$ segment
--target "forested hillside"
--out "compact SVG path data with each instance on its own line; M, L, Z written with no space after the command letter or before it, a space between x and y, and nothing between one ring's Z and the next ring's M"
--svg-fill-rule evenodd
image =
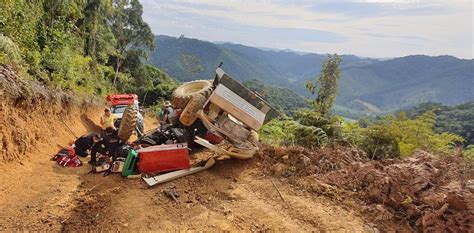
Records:
M450 56L446 56L432 57L419 55L399 58L378 62L361 67L351 67L342 70L340 102L349 107L353 98L357 98L386 110L397 109L429 101L451 105L466 102L474 99L474 61L460 59ZM343 93L351 93L350 95Z
M152 66L143 63L154 48L154 37L148 25L142 18L143 10L139 0L90 1L73 0L67 1L47 1L5 0L0 3L0 63L12 66L24 76L37 80L46 85L74 91L78 93L101 96L111 92L134 92L143 97L147 92L156 97L165 96L170 93L176 82L159 70Z
M447 56L432 57L426 56L410 56L386 60L367 59L349 55L342 55L341 76L337 104L351 111L355 110L371 112L370 105L384 112L415 105L423 102L432 101L448 104L457 104L474 99L474 61ZM327 56L313 53L303 54L298 54L294 52L263 50L247 46L225 43L219 44L183 37L177 38L166 36L155 36L155 42L157 49L152 54L152 63L161 68L180 80L208 79L213 77L214 68L223 60L225 70L235 78L241 81L256 79L266 84L274 84L292 89L301 95L309 97L309 93L304 86L305 82L312 79L319 73L322 62Z
M454 106L448 106L437 103L426 103L404 110L408 118L414 118L421 115L426 112L432 110L436 113L436 117L435 132L448 132L456 134L462 136L466 140L464 144L474 144L474 101L472 101L467 103Z
M248 80L242 83L247 87L253 91L257 93L272 105L278 111L287 114L291 114L291 112L300 108L306 108L310 105L306 103L305 98L291 90L287 88L281 87L274 85L265 85L262 81L255 79L251 80Z

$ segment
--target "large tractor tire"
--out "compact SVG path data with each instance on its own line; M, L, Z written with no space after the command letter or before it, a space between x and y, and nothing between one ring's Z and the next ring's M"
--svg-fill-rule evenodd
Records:
M174 108L184 109L188 103L194 95L201 95L208 98L212 92L213 88L212 82L208 80L198 80L185 83L180 86L174 91L172 99L172 104Z
M125 110L122 117L119 129L118 130L118 137L124 142L128 140L132 134L136 127L137 121L138 108L137 108L133 105L129 105Z
M181 114L179 119L182 124L186 126L191 126L196 120L198 116L197 117L197 112L203 108L207 98L202 95L198 94L193 96L186 106Z

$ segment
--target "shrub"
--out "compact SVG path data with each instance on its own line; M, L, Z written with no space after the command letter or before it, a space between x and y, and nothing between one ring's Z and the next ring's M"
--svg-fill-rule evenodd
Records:
M0 64L18 65L21 61L21 54L18 46L8 37L1 34L0 35Z
M260 137L262 141L270 144L279 145L298 145L310 147L315 148L321 147L328 143L329 139L325 132L321 128L310 126L303 125L295 121L288 118L282 118L278 119L274 119L262 127L260 131Z
M322 116L317 112L307 109L301 109L295 112L295 119L300 122L301 125L310 126L322 129L330 140L333 142L341 141L342 137L342 125L343 119L339 116Z
M449 133L437 133L433 131L436 120L436 116L431 110L413 120L405 118L403 113L397 117L393 116L386 116L380 119L377 123L373 123L366 128L362 128L358 125L354 123L350 124L344 124L343 132L345 140L352 144L357 146L367 152L369 156L375 159L406 157L412 154L417 148L438 154L446 154L453 153L454 144L465 140L457 135Z

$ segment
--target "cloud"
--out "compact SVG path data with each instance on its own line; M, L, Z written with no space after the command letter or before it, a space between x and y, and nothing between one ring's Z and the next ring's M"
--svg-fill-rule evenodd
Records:
M427 3L421 4L407 1L399 2L367 2L369 1L361 2L347 2L331 1L329 2L322 2L316 3L308 8L312 10L336 13L351 17L366 17L373 18L383 16L393 16L416 15L418 16L423 15L433 15L448 14L453 11L452 7L437 3Z
M167 1L143 0L145 20L149 23L155 34L184 35L212 41L229 41L253 46L285 48L324 53L347 53L365 56L392 57L418 53L432 55L450 54L461 57L472 58L472 2L460 1L439 2L427 1L389 1L350 1L342 3L337 1L285 1L281 0L233 1L204 0L200 1L173 0Z

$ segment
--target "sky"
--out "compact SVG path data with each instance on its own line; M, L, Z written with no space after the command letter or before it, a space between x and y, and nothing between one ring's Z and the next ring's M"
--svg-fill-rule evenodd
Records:
M462 58L473 59L474 36L473 19L474 1L447 0L443 1L401 0L388 1L358 0L348 1L312 0L262 0L247 1L227 0L202 0L198 1L182 0L141 0L144 9L143 18L150 26L155 35L183 36L217 42L231 42L250 46L293 50L306 52L325 53L352 54L365 57L388 58L419 54L430 55L450 55Z

